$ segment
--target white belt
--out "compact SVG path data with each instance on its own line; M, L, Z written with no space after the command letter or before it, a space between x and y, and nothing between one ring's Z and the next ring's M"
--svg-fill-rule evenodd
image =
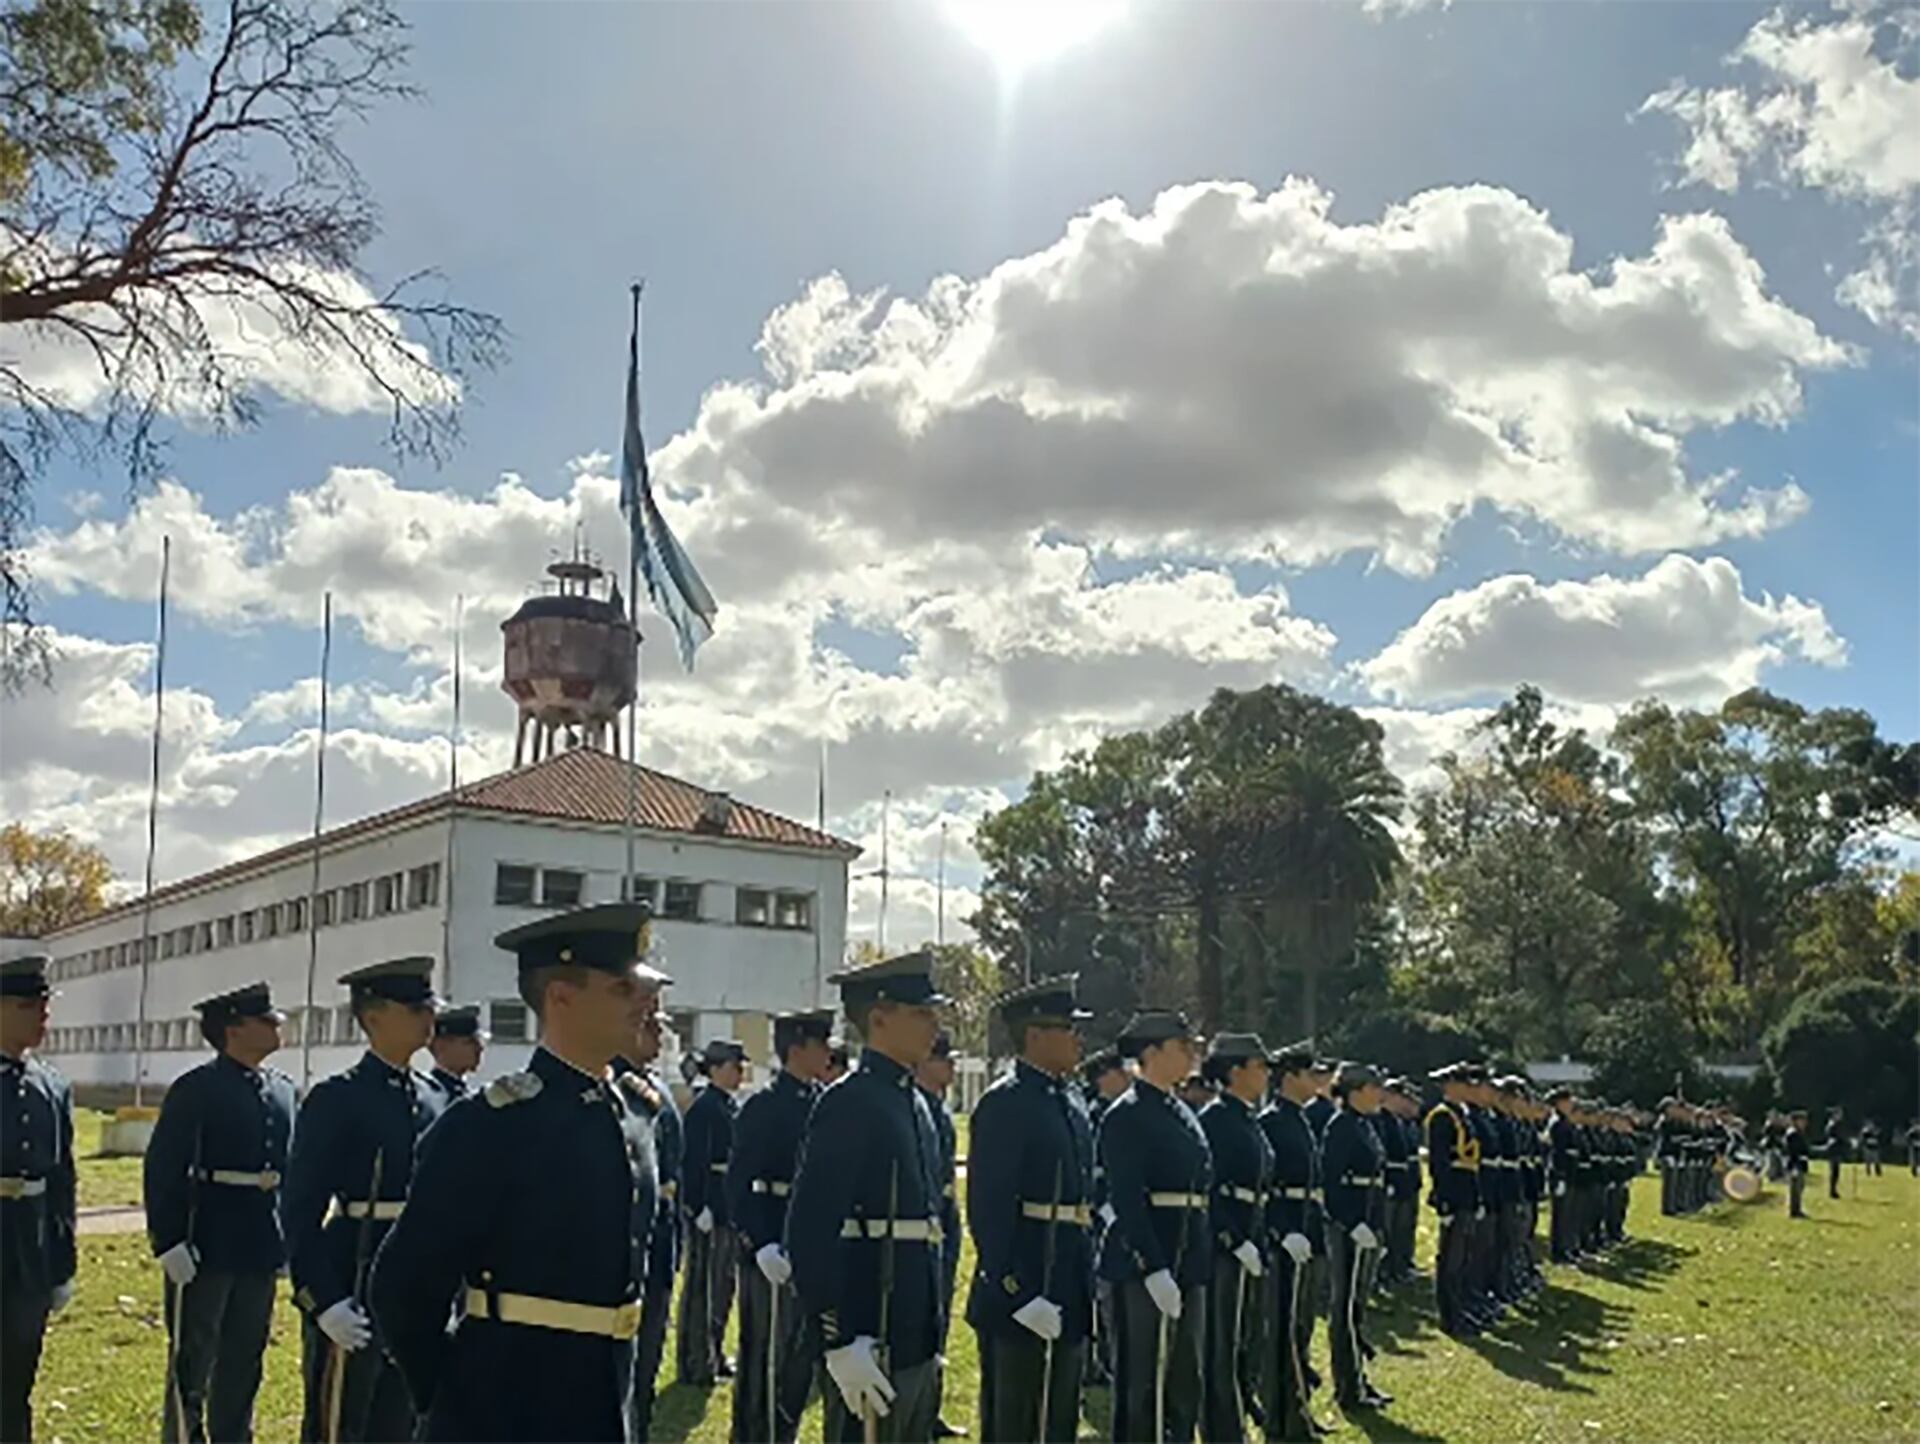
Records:
M1399 1161L1390 1161L1386 1162L1385 1166L1388 1171L1404 1171L1409 1165L1408 1161L1403 1160Z
M1298 1201L1305 1201L1314 1195L1315 1191L1304 1187L1287 1187L1274 1190L1275 1195L1283 1200Z
M1052 1221L1086 1226L1090 1225L1092 1217L1091 1205L1083 1203L1069 1203L1053 1204L1041 1202L1023 1202L1021 1206L1022 1215L1027 1218L1045 1222Z
M789 1181L769 1179L753 1179L749 1190L754 1194L765 1194L777 1197L787 1197L791 1192L792 1186Z
M494 1293L470 1284L466 1291L466 1317L628 1340L638 1333L641 1305L636 1301L614 1306L591 1305L505 1292Z
M1383 1181L1380 1176L1345 1176L1341 1181L1344 1186L1355 1187L1373 1187L1381 1185Z
M714 1162L709 1165L711 1171L717 1173L724 1174L728 1171L729 1165L725 1160L718 1162Z
M1161 1208L1205 1209L1210 1205L1206 1195L1193 1193L1166 1191L1167 1192L1149 1192L1148 1201L1151 1206Z
M1218 1190L1224 1195L1237 1200L1257 1205L1263 1200L1259 1191L1239 1186L1225 1185Z
M405 1200L344 1201L342 1210L346 1217L358 1219L370 1218L380 1221L389 1221L397 1219L401 1216L405 1206Z
M844 1221L841 1233L842 1239L882 1239L890 1237L898 1241L940 1243L944 1238L944 1230L938 1220L919 1218L895 1219L871 1219L849 1218Z
M0 1177L0 1200L15 1200L42 1196L47 1190L47 1180L43 1177L10 1177Z
M279 1187L281 1176L277 1171L246 1172L222 1169L203 1170L202 1176L205 1181L230 1186L253 1188L264 1191Z

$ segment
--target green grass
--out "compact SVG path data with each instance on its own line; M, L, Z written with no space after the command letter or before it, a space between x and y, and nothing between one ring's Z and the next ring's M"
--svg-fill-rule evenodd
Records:
M1551 1287L1525 1316L1468 1345L1438 1333L1425 1286L1376 1312L1369 1331L1383 1352L1372 1374L1398 1401L1380 1416L1342 1422L1342 1438L1392 1440L1700 1441L1920 1440L1920 1381L1912 1342L1920 1336L1920 1182L1890 1169L1883 1177L1858 1179L1858 1197L1826 1200L1823 1178L1808 1193L1813 1220L1790 1224L1777 1188L1753 1206L1726 1205L1686 1220L1659 1217L1656 1180L1643 1179L1634 1192L1631 1242L1593 1272L1550 1269ZM71 1443L153 1437L166 1349L159 1321L159 1275L136 1234L83 1238L80 1288L74 1304L49 1335L37 1398L37 1437ZM295 1440L299 1416L298 1333L293 1310L282 1298L257 1419L262 1444ZM676 1387L670 1339L655 1437L718 1442L726 1437L730 1391ZM951 1333L947 1418L971 1426L978 1388L975 1338L962 1322ZM1322 1373L1328 1372L1324 1327L1314 1342ZM801 1437L819 1439L817 1403ZM1423 1216L1422 1260L1433 1242ZM1341 1423L1323 1395L1321 1416Z
M102 1131L111 1114L84 1108L75 1112L75 1154L79 1162L77 1194L79 1206L83 1208L108 1205L137 1206L142 1200L142 1160L137 1157L100 1157L99 1152Z

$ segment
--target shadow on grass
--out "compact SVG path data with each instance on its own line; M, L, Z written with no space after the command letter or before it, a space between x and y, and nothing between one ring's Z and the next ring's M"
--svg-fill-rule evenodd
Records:
M1081 1417L1086 1424L1092 1426L1094 1438L1104 1440L1113 1439L1113 1404L1112 1389L1104 1385L1087 1386L1083 1392Z
M718 1386L699 1387L675 1382L660 1391L654 1402L649 1439L667 1444L681 1444L701 1425L706 1413L710 1396Z
M1652 1288L1676 1271L1684 1261L1697 1253L1697 1249L1650 1239L1634 1239L1615 1248L1599 1262L1585 1266L1581 1271L1588 1276L1624 1286L1643 1290Z
M1341 1416L1345 1423L1371 1440L1389 1444L1444 1444L1445 1436L1417 1430L1394 1418L1390 1411L1384 1412L1360 1410Z

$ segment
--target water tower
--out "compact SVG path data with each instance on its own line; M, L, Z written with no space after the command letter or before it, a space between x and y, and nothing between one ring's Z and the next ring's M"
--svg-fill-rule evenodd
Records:
M590 560L577 556L548 566L558 590L528 599L502 626L504 646L503 688L518 707L514 766L548 757L565 748L589 747L620 753L618 714L636 700L637 638L615 585L605 597L593 594L606 573Z

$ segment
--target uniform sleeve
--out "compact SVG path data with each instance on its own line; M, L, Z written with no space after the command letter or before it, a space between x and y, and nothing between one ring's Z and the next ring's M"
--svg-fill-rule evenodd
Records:
M424 1417L433 1402L451 1339L448 1328L457 1289L470 1268L478 1268L485 1242L494 1229L505 1173L487 1166L493 1106L478 1095L459 1100L425 1133L406 1208L385 1237L373 1260L368 1293L369 1305L387 1351L402 1374L417 1412Z
M1044 1281L1019 1274L1015 1245L1020 1213L1020 1170L1022 1150L1014 1133L1017 1123L1005 1089L988 1092L975 1109L970 1128L967 1186L967 1222L976 1247L978 1279L997 1296L1004 1294L1010 1309L1018 1309L1040 1292Z
M759 1123L759 1116L771 1107L769 1094L756 1094L743 1105L735 1124L733 1144L729 1156L725 1185L728 1214L743 1237L748 1252L755 1252L769 1242L776 1242L770 1224L772 1198L767 1194L754 1195L751 1184L761 1171L762 1140L768 1130Z
M1115 1213L1115 1226L1134 1257L1143 1277L1171 1267L1153 1226L1145 1166L1145 1151L1138 1136L1137 1109L1117 1105L1107 1113L1100 1135L1101 1154L1106 1166L1110 1205Z
M957 1131L952 1117L943 1104L930 1098L927 1105L933 1114L943 1153L944 1168L940 1209L943 1232L942 1254L949 1269L957 1268L961 1252L961 1222L957 1185Z
M191 1193L196 1184L190 1176L202 1127L198 1072L189 1072L166 1091L143 1161L143 1187L148 1235L153 1254L157 1257L188 1238Z
M76 1271L77 1175L74 1154L74 1106L71 1085L63 1078L59 1078L55 1094L56 1161L49 1174L49 1218L51 1225L51 1281L56 1285L72 1280Z
M715 1111L707 1092L702 1092L689 1107L685 1122L682 1181L680 1191L683 1204L689 1216L696 1216L712 1202L709 1196L714 1176L710 1166L713 1159L716 1126Z
M850 1341L841 1313L848 1270L841 1261L846 1246L840 1235L859 1185L859 1156L867 1141L851 1106L856 1094L842 1081L823 1094L812 1110L802 1144L787 1216L787 1249L794 1269L793 1282L809 1312L819 1321L823 1346L830 1350Z
M323 1243L323 1228L334 1191L332 1161L344 1139L348 1101L338 1084L324 1083L315 1088L300 1111L281 1194L282 1227L289 1258L289 1271L297 1302L316 1315L349 1294L349 1282L340 1275Z

